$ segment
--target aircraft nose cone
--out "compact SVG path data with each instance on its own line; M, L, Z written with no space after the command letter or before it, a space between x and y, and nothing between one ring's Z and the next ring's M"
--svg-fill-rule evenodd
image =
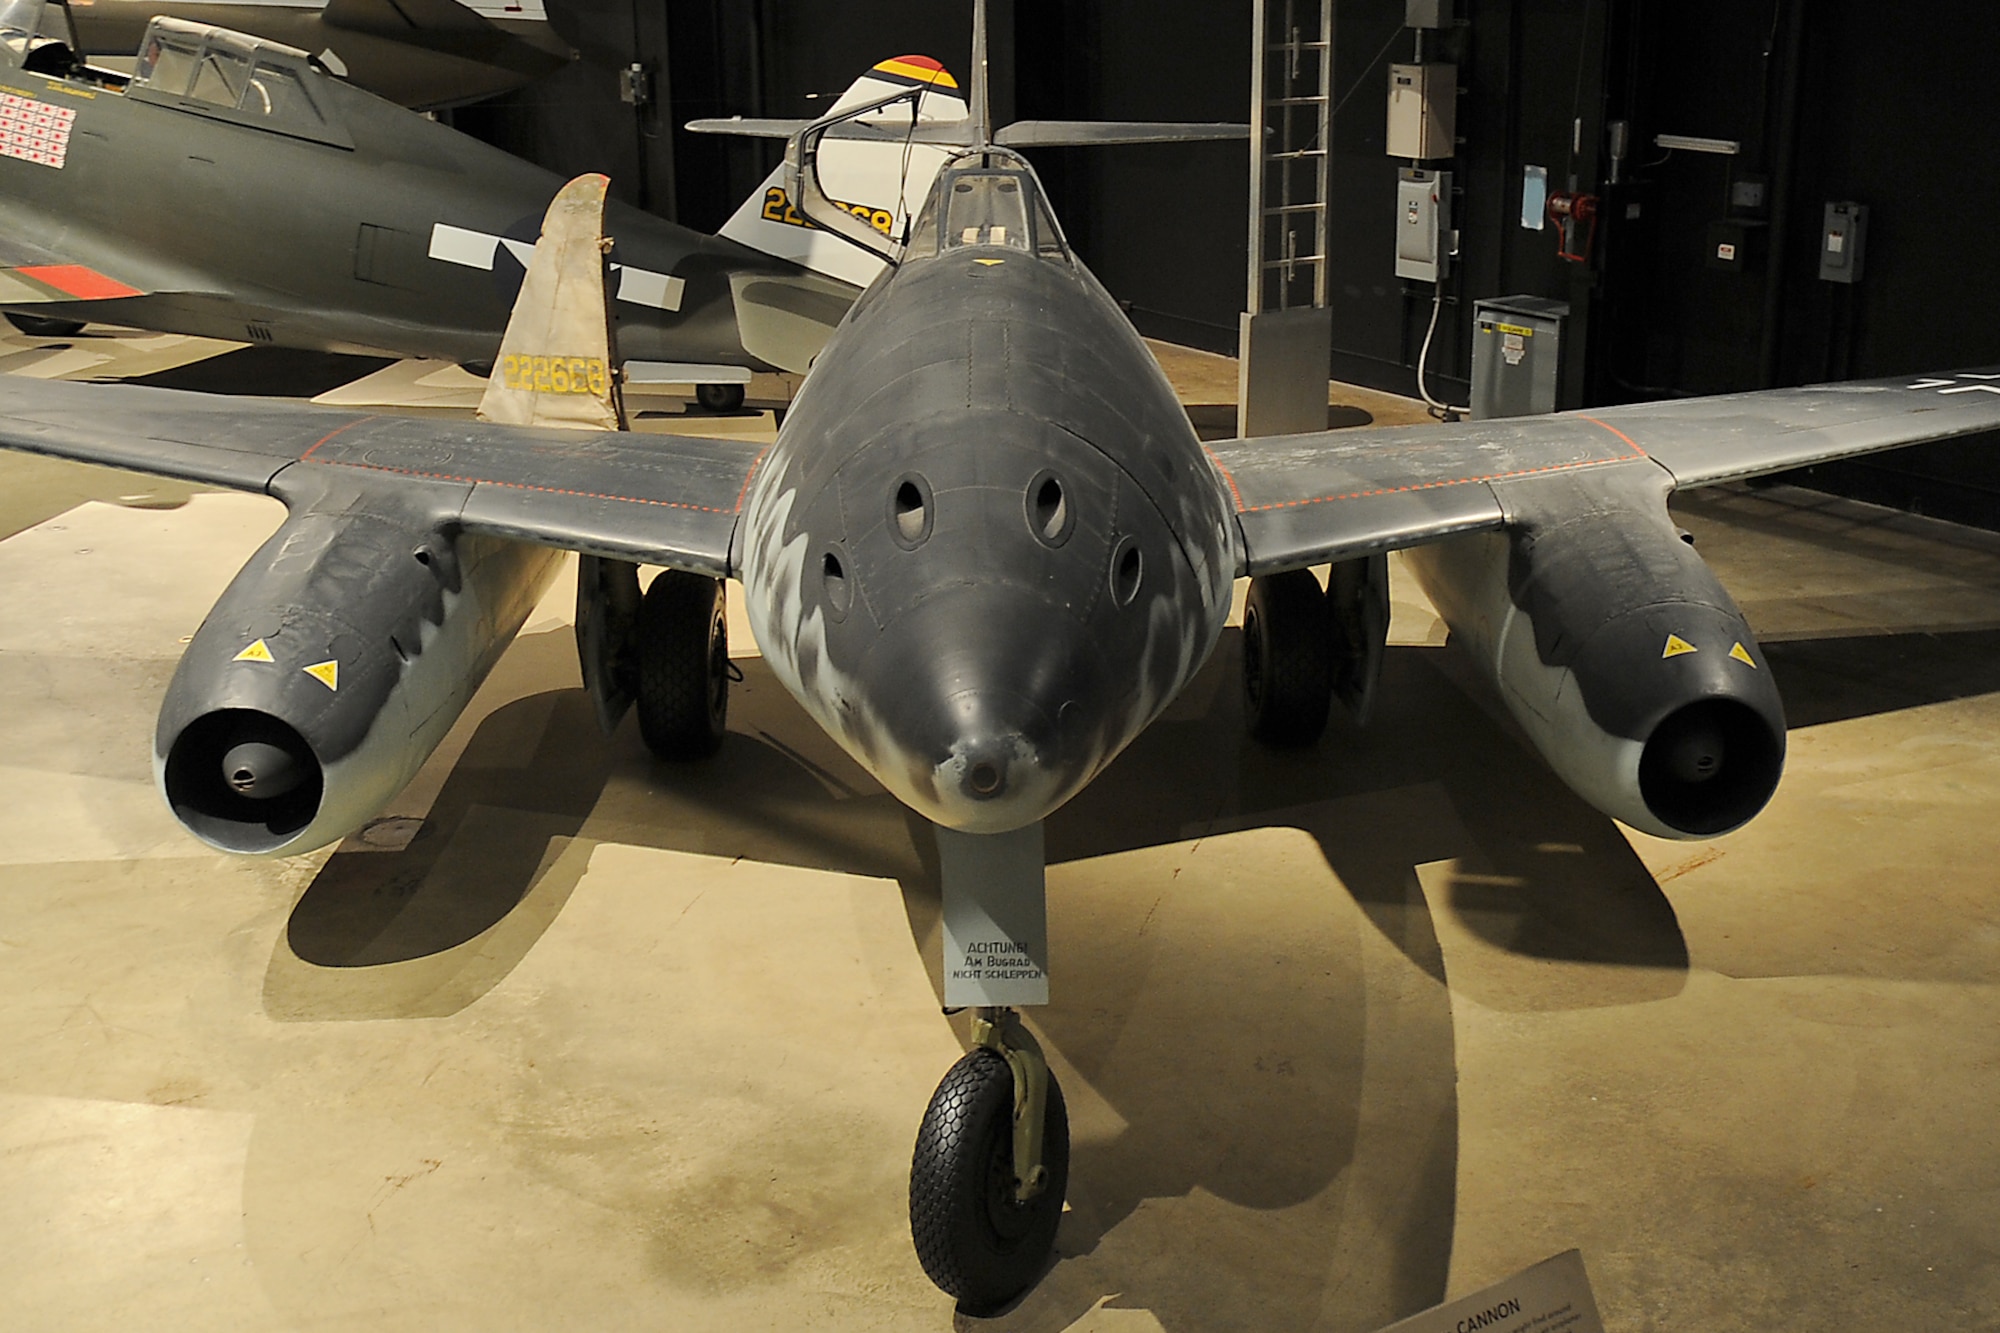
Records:
M1076 626L1032 593L977 588L954 598L936 598L891 625L874 660L885 668L874 695L900 761L891 770L908 775L907 784L892 782L898 796L934 822L966 832L999 833L1034 823L1068 798L1090 775L1089 757L1072 722L1098 694L1094 661Z
M229 788L247 798L259 800L273 799L295 789L305 778L305 772L292 756L279 746L259 741L239 743L222 756L222 776Z
M1054 764L1056 741L1053 719L1031 700L1014 691L988 688L963 691L952 698L951 719L955 724L950 757L940 768L941 785L954 785L962 800L977 803L1004 802L1012 793L1035 785L1038 774Z

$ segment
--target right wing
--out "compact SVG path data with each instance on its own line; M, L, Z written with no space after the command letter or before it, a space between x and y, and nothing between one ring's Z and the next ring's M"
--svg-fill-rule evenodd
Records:
M1209 451L1237 509L1244 546L1241 574L1262 574L1426 543L1463 533L1504 527L1511 518L1510 498L1557 484L1557 478L1589 469L1623 468L1673 489L1715 484L1920 442L2000 429L2000 367L1947 374L1840 383L1445 425L1333 431L1215 443Z
M340 480L360 490L421 487L434 492L441 520L460 529L722 577L732 574L731 545L744 498L767 446L720 439L532 429L477 422L369 415L278 400L219 399L208 395L122 385L93 385L0 376L0 446L257 493L278 494L293 480Z

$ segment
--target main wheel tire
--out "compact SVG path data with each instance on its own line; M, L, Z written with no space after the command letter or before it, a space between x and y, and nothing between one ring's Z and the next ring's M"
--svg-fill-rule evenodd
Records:
M655 576L640 605L637 628L638 664L636 707L642 736L650 751L662 758L681 761L714 755L725 736L729 664L723 581L670 569Z
M1014 1200L1013 1139L1013 1075L1004 1057L984 1047L970 1051L951 1068L931 1099L916 1140L910 1182L910 1229L919 1261L931 1280L970 1313L997 1309L1031 1287L1046 1270L1063 1208L1069 1163L1067 1111L1055 1076L1049 1076L1044 1118L1043 1163L1049 1175L1043 1192L1024 1204Z
M696 385L696 403L706 412L713 414L726 414L740 411L746 402L746 391L743 385L735 383L710 383Z
M1244 703L1247 728L1256 739L1274 746L1300 748L1315 743L1326 727L1334 679L1334 629L1325 595L1309 569L1253 578L1246 603L1243 626Z
M29 315L10 312L5 317L17 330L29 336L51 338L72 338L85 328L84 322L50 317Z

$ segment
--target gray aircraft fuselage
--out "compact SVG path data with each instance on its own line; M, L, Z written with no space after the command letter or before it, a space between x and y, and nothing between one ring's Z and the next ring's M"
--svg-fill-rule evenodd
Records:
M18 55L0 45L0 91L75 111L65 160L59 168L0 155L0 255L10 239L62 263L86 266L142 293L124 298L9 304L0 290L0 305L27 314L317 350L483 362L496 353L524 265L500 238L530 245L562 180L548 172L314 70L300 76L319 120L301 129L78 70L57 76L23 70ZM614 261L651 276L639 300L612 301L619 359L772 368L743 347L732 284L769 278L825 329L836 324L852 293L782 261L614 203L606 208L606 234L615 239ZM440 226L452 230L458 262L435 257Z
M94 0L75 7L76 28L84 51L93 56L130 56L153 16L165 15L245 32L316 54L331 49L355 85L409 108L432 109L459 105L504 93L568 63L569 49L541 18L490 19L454 5L426 4L413 23L386 0L373 7L349 6L345 17L324 3L261 3L245 0ZM440 15L442 22L425 25L422 17Z
M1234 571L1230 507L1184 411L1149 350L1103 288L1063 244L1026 162L1002 150L960 156L942 174L901 263L873 284L821 355L750 491L737 540L748 613L767 662L823 727L906 804L941 825L967 832L1003 832L1036 822L1075 794L1171 700L1206 658L1225 625ZM1010 220L977 211L995 198L1023 200Z

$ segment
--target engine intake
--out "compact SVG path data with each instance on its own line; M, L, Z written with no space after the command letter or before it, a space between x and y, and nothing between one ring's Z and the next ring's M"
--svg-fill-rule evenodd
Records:
M1543 512L1527 511L1507 533L1468 537L1411 552L1411 564L1441 615L1546 761L1578 794L1609 815L1650 834L1676 838L1715 837L1745 824L1766 805L1781 778L1786 741L1782 704L1748 624L1713 574L1677 533L1658 494L1634 485L1578 479L1569 495L1545 495Z
M155 774L171 811L191 833L221 850L248 855L299 855L340 839L380 813L435 748L539 598L562 559L552 549L451 534L428 507L433 497L416 487L408 495L359 497L338 491L289 496L294 514L236 576L185 651L161 709L155 740Z
M1681 706L1654 728L1643 749L1638 768L1639 790L1649 810L1667 826L1692 836L1713 836L1740 826L1759 813L1774 792L1783 768L1783 732L1774 733L1763 713L1734 698L1707 698Z
M163 785L170 808L183 825L212 845L243 854L264 854L280 849L313 823L324 794L324 771L316 755L294 728L277 718L251 709L223 709L197 718L175 738L165 763Z

